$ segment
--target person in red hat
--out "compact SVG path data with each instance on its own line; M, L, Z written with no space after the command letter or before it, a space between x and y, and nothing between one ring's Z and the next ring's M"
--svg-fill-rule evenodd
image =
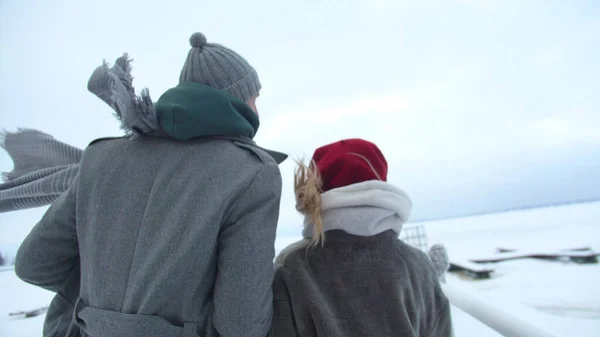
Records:
M274 317L270 336L338 336L342 337L365 336L419 336L444 337L453 335L449 303L440 286L438 276L431 261L427 255L403 242L398 237L403 225L409 218L413 202L407 193L387 182L388 163L376 144L360 139L346 139L317 149L308 165L298 162L294 180L297 210L305 216L303 235L304 239L285 248L275 260L274 295Z

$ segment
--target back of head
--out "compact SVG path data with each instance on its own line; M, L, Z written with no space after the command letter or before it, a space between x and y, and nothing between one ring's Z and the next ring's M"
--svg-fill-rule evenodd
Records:
M258 76L254 68L242 57L233 51L221 45L209 43L202 33L194 33L189 40L192 48L189 52L181 72L179 85L167 91L171 96L182 95L188 98L188 105L195 105L201 103L208 107L218 99L222 107L252 111L247 115L244 110L240 113L244 119L251 119L247 122L252 130L248 133L251 139L258 127L258 116L254 100L258 96L261 86ZM145 134L153 132L168 132L162 122L164 116L160 116L158 105L165 94L156 102L152 101L148 89L144 88L139 96L134 93L131 59L126 52L122 57L118 58L112 68L105 62L95 70L88 82L88 89L112 108L127 134ZM174 99L167 111L182 106L180 99ZM201 102L194 96L213 95L211 99ZM192 112L199 112L198 106L194 106L187 109ZM178 118L180 124L186 124Z
M244 102L256 97L261 89L261 85L256 71L244 58L232 50L218 44L208 43L206 37L201 33L196 32L190 38L191 49L188 54L180 75L180 83L193 82L207 85L216 89L224 91Z
M380 150L375 144L361 139L346 139L318 148L315 152L312 158L323 180L323 192L333 189L371 180L376 180L387 181L387 162Z
M330 190L362 182L373 180L387 181L387 162L380 150L375 144L361 139L346 139L318 148L315 152L309 165L299 162L296 171L294 185L296 200L296 207L298 211L311 217L315 230L313 237L313 244L324 243L323 225L321 218L321 194Z

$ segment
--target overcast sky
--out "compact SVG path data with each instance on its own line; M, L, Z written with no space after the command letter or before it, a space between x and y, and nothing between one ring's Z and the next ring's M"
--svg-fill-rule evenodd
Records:
M11 130L21 127L36 128L81 148L97 137L121 135L110 108L85 89L92 71L105 59L112 62L125 51L135 59L133 73L137 90L147 86L155 100L167 89L177 84L179 73L189 49L188 39L192 32L202 31L210 41L223 44L241 53L257 70L264 88L257 103L262 123L256 140L262 146L284 151L293 156L311 156L316 147L344 138L359 137L378 143L389 162L389 181L405 189L414 199L413 219L433 218L489 211L534 204L600 197L600 1L453 0L427 1L376 0L238 1L160 1L0 0L0 128ZM40 209L0 214L0 243L21 240L44 212ZM292 185L293 161L281 165L284 186L279 234L298 234L302 223L294 208ZM0 155L0 171L11 171L12 164L4 151Z

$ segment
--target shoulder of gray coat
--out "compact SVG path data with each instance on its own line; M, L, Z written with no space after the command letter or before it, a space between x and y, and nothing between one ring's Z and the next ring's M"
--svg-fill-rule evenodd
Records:
M254 145L239 141L233 141L234 144L238 147L248 151L255 155L263 164L274 163L276 163L275 159L262 149Z
M90 146L99 142L104 141L118 139L123 139L127 137L123 136L121 137L104 137L96 139L91 142L90 142L88 146Z
M415 247L412 246L401 240L398 240L402 248L402 253L404 256L404 261L412 266L412 267L415 272L421 272L425 274L432 279L437 279L437 273L434 265L431 259L428 254Z
M283 266L288 257L290 257L291 254L300 250L306 250L311 243L311 239L303 239L289 245L281 251L275 259L274 263L275 267Z

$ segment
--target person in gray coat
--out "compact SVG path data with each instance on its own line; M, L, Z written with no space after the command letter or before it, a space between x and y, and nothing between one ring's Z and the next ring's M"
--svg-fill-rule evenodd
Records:
M145 89L140 97L135 96L131 82L129 59L124 55L112 69L105 64L97 69L87 85L89 89L113 107L128 133L126 137L96 140L85 149L77 173L68 189L54 201L42 219L26 238L18 250L15 269L18 276L25 281L57 293L49 309L44 327L44 336L127 336L131 337L210 336L266 336L271 326L273 312L272 289L274 245L281 193L281 177L278 165L286 156L257 146L252 140L260 126L255 101L261 88L257 73L241 56L221 45L208 43L202 34L196 32L190 40L192 46L182 71L179 85L167 91L154 104Z
M317 149L309 165L299 162L295 177L296 208L305 216L304 239L285 248L276 259L276 269L273 286L275 314L270 336L325 337L363 337L367 336L390 337L448 337L453 335L449 303L440 286L438 275L428 255L402 241L398 237L403 225L410 216L412 201L404 191L387 182L387 161L375 144L359 139L347 139Z

